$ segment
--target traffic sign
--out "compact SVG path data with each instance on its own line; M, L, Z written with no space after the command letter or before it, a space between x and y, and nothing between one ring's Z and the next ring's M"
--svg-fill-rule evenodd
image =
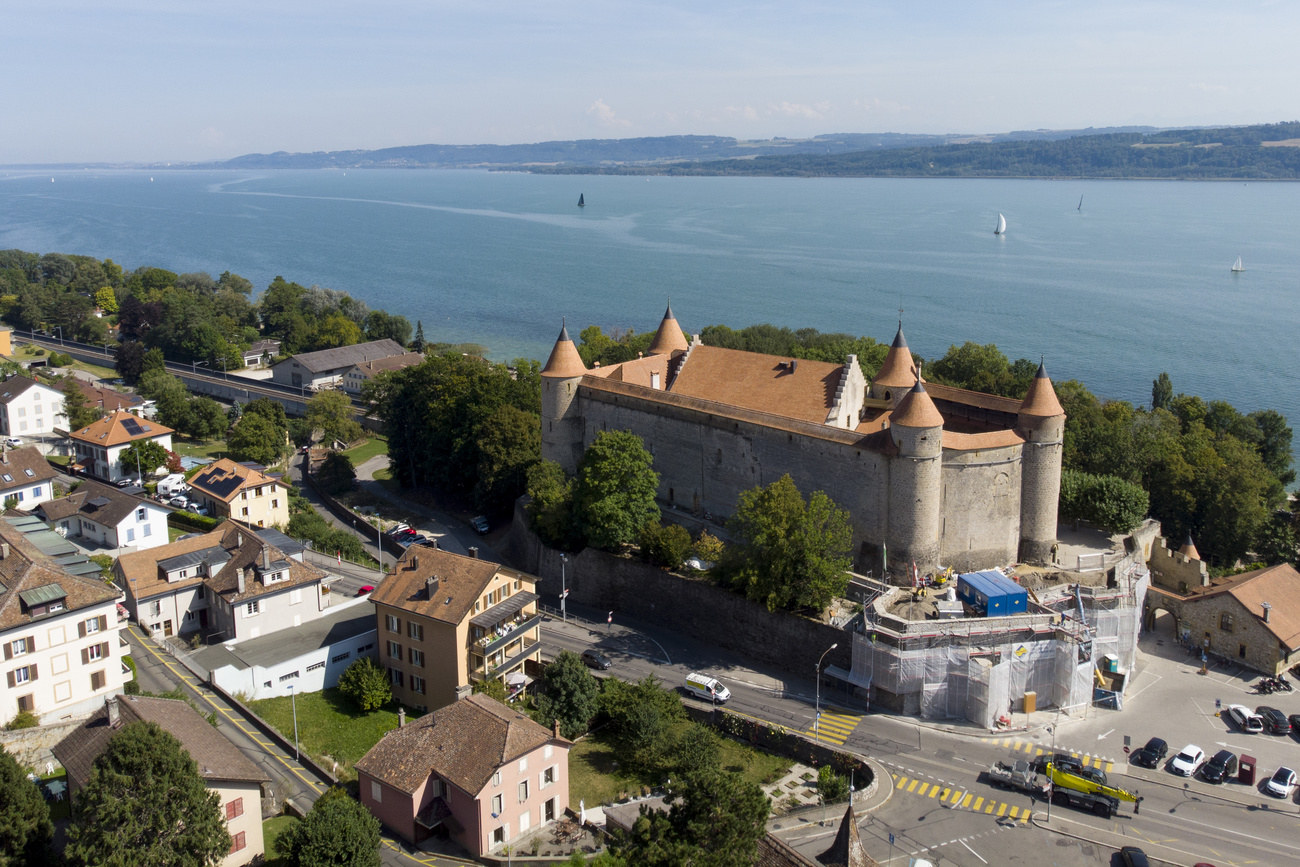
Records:
M613 613L614 612L610 611L607 617L607 623L611 625L612 625L612 617Z
M894 840L894 835L891 831L891 833L889 833L889 842L891 846L893 846L895 841Z
M1123 749L1124 753L1127 754L1129 753L1131 748L1128 746L1124 746Z

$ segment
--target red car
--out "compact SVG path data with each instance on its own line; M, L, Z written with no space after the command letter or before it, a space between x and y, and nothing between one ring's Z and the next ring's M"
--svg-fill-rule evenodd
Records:
M375 589L373 585L364 585L358 589L357 596L361 596L366 595L370 593Z

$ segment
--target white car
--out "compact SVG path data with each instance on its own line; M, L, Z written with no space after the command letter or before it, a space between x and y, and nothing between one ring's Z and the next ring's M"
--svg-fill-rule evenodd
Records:
M1205 762L1205 755L1202 749L1195 745L1189 744L1180 751L1171 761L1170 767L1173 772L1180 775L1190 777L1194 776L1199 768Z
M23 445L21 438L17 437L8 437L6 440L6 445L13 447L19 447Z
M1266 792L1274 797L1288 798L1297 786L1297 775L1295 771L1285 767L1279 767L1265 785Z
M1263 721L1261 717L1255 714L1248 708L1241 705L1235 704L1228 707L1228 715L1243 733L1259 733L1263 731Z

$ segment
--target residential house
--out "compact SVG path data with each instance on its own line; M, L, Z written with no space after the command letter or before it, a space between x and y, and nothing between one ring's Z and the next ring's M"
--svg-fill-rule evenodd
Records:
M354 396L360 396L362 385L381 372L399 370L422 363L426 357L419 353L409 352L402 354L355 363L344 375L341 384L342 390Z
M270 361L279 354L282 345L280 340L270 339L263 339L255 342L246 350L242 354L242 360L245 368L261 368L270 366Z
M79 390L85 398L87 407L100 410L106 413L121 409L132 410L145 406L146 400L137 394L123 392L104 386L97 385L78 378L73 377L66 380Z
M568 752L572 744L558 735L558 724L549 730L524 714L482 694L474 694L390 731L356 764L361 801L374 816L405 840L415 845L433 835L449 837L477 858L563 816L569 804Z
M287 490L278 479L267 475L254 464L238 463L224 457L189 478L190 498L208 507L213 517L234 518L256 527L287 526L289 518Z
M133 443L139 441L154 441L170 452L173 430L156 422L142 419L124 410L116 410L105 417L80 430L69 433L75 449L75 462L71 468L74 472L83 472L88 475L111 482L141 474L147 476L155 472L158 467L135 467L125 470L120 466L121 453Z
M475 681L521 672L526 660L540 658L540 617L536 608L535 577L484 560L418 545L409 547L370 597L375 605L381 665L387 667L395 698L408 706L423 710L449 704Z
M142 627L165 636L201 631L224 640L238 640L300 626L321 616L329 601L320 584L326 575L318 569L294 558L238 522L226 522L213 531L156 548L121 556L113 567L114 581L126 592L126 604L131 615Z
M87 480L66 497L48 500L37 507L36 512L65 537L80 537L84 543L91 543L111 549L143 550L168 544L167 510L152 501L126 493L118 488Z
M234 867L260 861L264 853L261 813L262 788L270 782L269 778L226 737L186 701L136 695L111 698L98 710L53 748L53 753L66 770L70 801L75 807L77 794L87 785L94 761L104 752L113 736L132 724L152 723L175 737L193 761L208 790L218 794L220 811L231 839L229 854L220 862L222 867Z
M53 387L29 377L14 375L0 383L0 434L11 437L33 436L53 433L56 427L66 427L67 419L64 407L64 394Z
M68 572L43 553L34 542L6 521L0 521L0 647L3 653L4 682L0 689L0 720L7 721L20 711L31 711L49 722L90 712L109 695L121 691L125 678L116 605L121 593L94 577L81 577Z
M35 447L26 447L10 450L0 447L0 502L13 498L18 508L28 510L54 496L53 484L58 474Z
M272 380L278 383L310 391L340 386L346 373L356 364L388 357L406 354L406 348L387 338L382 340L295 355L272 366Z

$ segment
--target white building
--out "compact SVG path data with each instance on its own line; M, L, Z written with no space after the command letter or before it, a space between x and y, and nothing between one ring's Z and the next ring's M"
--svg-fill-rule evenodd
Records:
M381 372L399 370L424 362L425 356L419 353L410 352L399 355L395 355L369 361L357 362L344 373L340 386L347 393L354 396L359 396L363 385Z
M37 513L66 538L80 538L84 542L116 550L120 553L153 548L168 544L167 510L153 502L123 492L119 489L92 481L86 481L68 496L43 503L37 508Z
M0 446L0 503L13 497L16 507L27 510L54 497L53 482L59 475L34 446L8 450Z
M4 681L0 686L0 720L7 722L21 710L32 711L46 723L89 713L102 704L106 696L120 692L125 680L116 604L121 594L98 579L71 575L44 555L34 544L6 522L0 520L0 648L3 652Z
M156 422L140 418L126 411L118 410L82 429L69 434L75 448L76 461L71 468L74 472L79 471L91 476L111 482L124 478L137 476L136 466L125 470L120 466L121 454L133 443L139 441L153 441L171 452L173 430ZM137 468L146 477L156 472L158 467L145 467Z
M32 436L52 433L56 427L67 428L63 393L45 384L24 376L12 376L0 384L0 433L12 437Z
M271 367L273 381L309 391L342 386L345 375L355 364L408 354L405 348L390 339L384 339L365 343L296 355Z

